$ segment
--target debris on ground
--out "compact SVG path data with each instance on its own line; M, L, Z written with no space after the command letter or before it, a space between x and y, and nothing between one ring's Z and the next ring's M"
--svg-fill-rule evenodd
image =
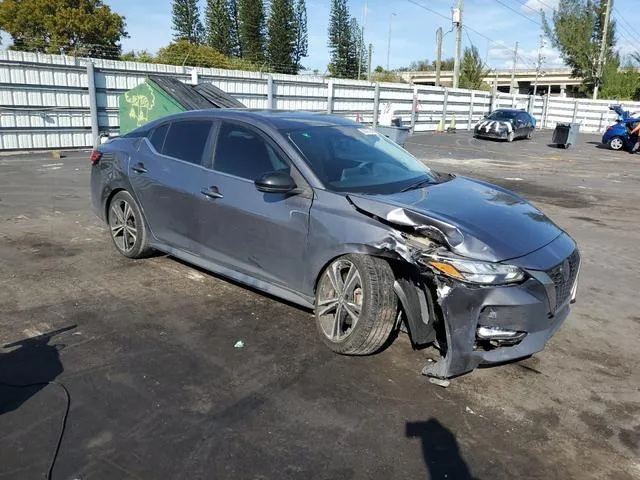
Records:
M234 348L239 349L243 348L244 346L244 342L242 340L238 340L234 345Z
M472 414L476 415L475 414L475 413L470 407L466 406L465 409L466 412Z
M433 377L429 377L429 382L442 387L446 388L450 385L450 381L446 379L441 379Z

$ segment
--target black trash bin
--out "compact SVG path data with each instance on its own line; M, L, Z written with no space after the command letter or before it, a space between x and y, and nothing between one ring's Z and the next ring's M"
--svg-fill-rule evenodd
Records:
M576 144L580 127L580 123L558 123L555 128L553 133L552 142L553 143L559 146L563 146L566 150L567 149Z
M403 148L409 136L410 131L410 127L398 126L387 126L379 125L375 127L379 133L385 136Z

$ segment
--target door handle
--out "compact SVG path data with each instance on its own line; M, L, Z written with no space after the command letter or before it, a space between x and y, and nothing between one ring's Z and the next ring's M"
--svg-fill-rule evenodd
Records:
M147 173L148 171L144 166L141 162L138 163L132 167L132 170L137 173L142 174Z
M214 199L223 198L223 195L219 192L217 187L213 186L212 186L208 188L203 188L201 191L202 194L210 198Z

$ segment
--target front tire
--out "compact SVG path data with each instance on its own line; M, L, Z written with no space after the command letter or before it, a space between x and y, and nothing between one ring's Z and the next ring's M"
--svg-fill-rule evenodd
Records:
M128 192L123 190L115 194L110 201L107 215L111 238L114 244L120 253L129 258L136 259L148 256L151 251L148 240L148 235L146 225L140 209L135 200Z
M608 147L612 150L617 151L621 150L624 146L624 142L622 138L618 136L614 136L616 137L611 138L608 143Z
M388 339L395 325L398 308L397 299L393 287L395 278L392 270L387 262L379 258L365 255L350 254L334 260L322 273L316 290L315 315L317 328L322 340L329 348L338 353L348 355L367 355L380 350Z
M514 138L515 140L515 136L514 132L509 132L507 138L507 142L513 142Z

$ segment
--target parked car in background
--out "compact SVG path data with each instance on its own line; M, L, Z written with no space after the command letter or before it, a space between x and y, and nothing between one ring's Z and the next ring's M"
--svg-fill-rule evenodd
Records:
M115 247L125 256L139 259L155 249L313 310L319 336L329 348L341 354L364 355L380 350L403 321L414 346L436 343L444 353L442 360L430 365L425 374L445 378L468 372L480 364L504 362L538 353L566 318L576 294L580 255L573 239L536 208L512 192L485 182L434 171L376 131L341 117L309 113L220 109L185 112L159 119L98 147L92 154L91 188L93 206L98 216L107 223Z
M607 146L613 150L631 150L635 142L631 137L629 133L634 127L640 123L640 115L624 110L621 105L613 105L608 108L617 113L618 118L615 124L609 126L605 131L602 138L602 144Z
M489 115L482 119L474 128L474 137L500 139L510 142L518 138L532 138L536 126L536 122L535 118L525 111L521 110L501 108L494 111Z

